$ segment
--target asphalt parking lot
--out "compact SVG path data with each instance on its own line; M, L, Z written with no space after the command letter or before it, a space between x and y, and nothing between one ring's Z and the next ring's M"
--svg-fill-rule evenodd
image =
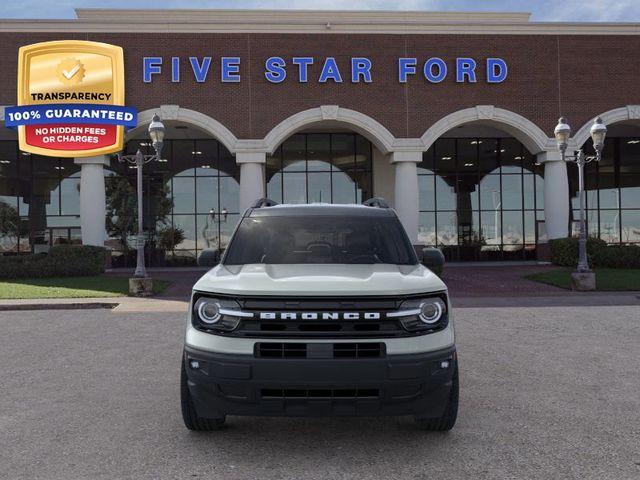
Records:
M184 316L177 313L121 313L105 310L0 312L0 478L109 479L139 478L300 479L402 479L521 478L640 479L640 306L617 307L463 308L455 310L461 368L461 400L458 424L450 434L426 433L415 429L409 418L317 419L230 418L225 432L193 433L183 427L179 410L179 366Z

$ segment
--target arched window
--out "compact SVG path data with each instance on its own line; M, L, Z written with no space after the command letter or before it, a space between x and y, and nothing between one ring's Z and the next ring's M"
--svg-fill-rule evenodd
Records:
M315 202L334 203L359 203L371 197L372 187L372 147L370 142L360 135L353 133L301 133L290 136L266 161L266 192L268 197L282 203L311 203Z

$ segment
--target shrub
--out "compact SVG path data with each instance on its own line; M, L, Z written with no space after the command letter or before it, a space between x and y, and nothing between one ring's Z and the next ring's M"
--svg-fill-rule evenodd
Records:
M588 237L587 242L587 255L590 267L622 268L640 268L640 246L630 245L607 245L605 241L594 237ZM551 241L551 261L555 264L562 266L575 267L578 261L578 238L565 238Z
M104 272L106 249L102 247L70 245L58 245L51 248L48 254L36 254L7 257L0 257L0 278L35 278L81 276L93 276Z

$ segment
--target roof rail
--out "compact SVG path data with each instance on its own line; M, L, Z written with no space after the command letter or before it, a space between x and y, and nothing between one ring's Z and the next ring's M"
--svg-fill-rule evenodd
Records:
M276 202L268 198L260 198L253 202L250 207L251 208L257 209L258 208L269 207L273 206L278 205L278 202Z
M373 197L363 202L364 206L380 208L386 209L390 208L386 200L380 197Z

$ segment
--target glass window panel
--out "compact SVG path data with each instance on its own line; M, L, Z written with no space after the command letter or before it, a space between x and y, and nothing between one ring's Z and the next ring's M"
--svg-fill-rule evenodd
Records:
M626 243L640 243L640 210L626 210L621 212L622 241Z
M436 173L440 175L452 175L456 173L455 152L456 147L455 144L455 139L439 139L435 145L435 165Z
M536 216L534 211L524 211L524 242L527 244L536 244Z
M307 167L309 171L327 171L331 170L331 163L330 134L306 134L307 141L306 146ZM351 162L353 162L353 149L351 149Z
M227 148L222 145L219 145L219 151L218 170L220 175L224 175L234 177L238 182L240 179L240 168L236 161L236 158L229 152Z
M619 210L604 210L600 210L600 238L604 240L608 243L620 243L620 214Z
M600 208L619 208L619 200L617 184L614 173L603 172L601 169L597 175L595 171L585 172L585 189L587 193L587 205L591 208L597 208L597 204L592 202L597 199L590 193L599 190L599 204Z
M478 243L480 235L479 220L479 212L474 212L466 210L461 210L457 212L458 236L458 241L460 245L469 245Z
M218 141L211 139L207 139L203 140L195 140L194 157L196 165L196 175L211 175L217 173L218 165Z
M202 214L208 214L212 209L217 212L221 210L218 200L219 189L217 177L200 177L196 179L196 212Z
M360 203L373 197L372 184L372 175L371 171L363 171L357 170L353 176L356 180L356 203Z
M422 157L422 161L417 165L418 174L434 174L434 157L435 149L433 145L428 151L423 153Z
M63 177L80 176L81 166L76 164L75 163L75 158L59 158L59 167L56 169L60 171L60 175Z
M61 215L80 215L80 178L67 178L62 180L60 185L61 193Z
M185 240L175 247L176 250L180 249L185 250L195 250L196 246L196 228L195 215L173 215L173 227L183 229Z
M234 177L220 177L220 205L221 209L226 208L229 213L238 213L240 209L239 202L239 184Z
M276 173L269 179L267 184L266 191L267 197L279 203L283 203L282 194L282 173Z
M222 223L220 227L220 248L224 249L228 246L230 239L237 224L240 218L240 214L228 214L227 221Z
M303 173L286 173L283 177L283 201L286 203L307 203L306 179L306 175Z
M58 177L60 169L59 160L58 158L46 157L38 155L30 155L31 159L32 167L32 177Z
M470 210L472 209L476 210L479 208L478 199L478 177L475 175L460 175L457 177L456 200L457 210Z
M499 143L500 159L502 168L501 169L502 173L513 174L521 173L524 158L522 145L516 139L510 138L502 138Z
M458 240L457 225L457 216L456 212L437 212L437 235L438 245L457 245Z
M80 227L80 220L79 216L47 216L47 227L51 228L52 227Z
M173 180L173 184L172 188L174 207L173 209L174 213L195 213L195 178L187 178L175 177Z
M419 210L435 210L435 181L433 175L418 175L419 199Z
M175 176L193 176L195 172L194 167L194 162L195 142L191 140L172 140L172 147L171 170Z
M281 147L277 147L279 148L271 155L267 155L266 157L265 172L267 181L270 181L271 177L282 169L282 165L281 156L282 154Z
M486 148L487 142L479 139L464 139L459 139L456 141L457 145L457 169L459 173L467 172L470 173L474 173L478 171L478 148Z
M15 252L19 250L19 239L21 231L21 220L19 216L19 212L17 206L17 198L13 196L0 195L0 252ZM0 194L3 190L2 185L4 179L0 179Z
M308 173L308 203L322 202L327 203L331 203L331 174L328 172L324 172L320 173ZM353 194L350 201L353 202Z
M332 164L334 170L350 170L355 168L355 146L356 136L352 134L333 134L331 137Z
M332 175L332 193L333 191L332 203L340 204L353 203L358 201L356 198L356 186L352 177L348 174L344 172L334 172ZM309 181L312 182L312 177L310 173L310 177ZM314 188L310 185L310 191Z
M544 178L539 175L535 175L536 200L536 208L543 210L544 208Z
M419 217L418 239L418 243L429 246L435 246L436 244L435 212L420 212Z
M519 175L502 175L502 208L512 210L522 210L522 177Z
M479 152L478 170L481 175L489 174L493 172L497 173L498 165L498 149L497 140L493 139L488 139L477 139L478 142L482 142L477 144Z
M504 211L502 216L503 228L503 245L520 245L524 243L523 224L523 217L521 211Z
M15 177L18 173L18 160L17 143L14 141L0 141L0 177Z
M355 135L356 143L356 168L365 170L370 171L372 170L372 146L370 141L364 137L360 135Z
M441 176L437 175L435 178L436 188L436 194L437 210L456 210L456 195L453 186L449 185ZM455 180L455 176L452 180Z
M481 224L482 234L487 245L497 245L501 244L502 225L500 211L481 211Z
M501 206L500 183L500 175L488 175L480 179L480 205L482 210L490 210L499 209Z
M59 196L58 179L33 179L31 197L29 203L30 208L29 209L32 215L38 216L46 212L46 215L59 215Z
M219 229L220 224L218 215L209 214L205 215L199 214L196 219L197 223L197 250L210 249L215 249L219 248L219 238L220 234Z
M621 176L620 180L621 184L620 195L621 193L621 208L640 208L640 174L634 174L628 173Z
M640 137L633 138L622 138L618 139L620 143L619 149L620 159L620 170L621 178L625 175L631 173L640 173ZM613 143L611 140L605 141L605 150L609 148L609 144Z
M302 134L297 134L292 136L284 142L282 146L283 158L283 171L287 172L300 171L305 171L306 141L306 136Z
M535 175L523 175L523 197L524 203L523 205L524 209L535 209Z

